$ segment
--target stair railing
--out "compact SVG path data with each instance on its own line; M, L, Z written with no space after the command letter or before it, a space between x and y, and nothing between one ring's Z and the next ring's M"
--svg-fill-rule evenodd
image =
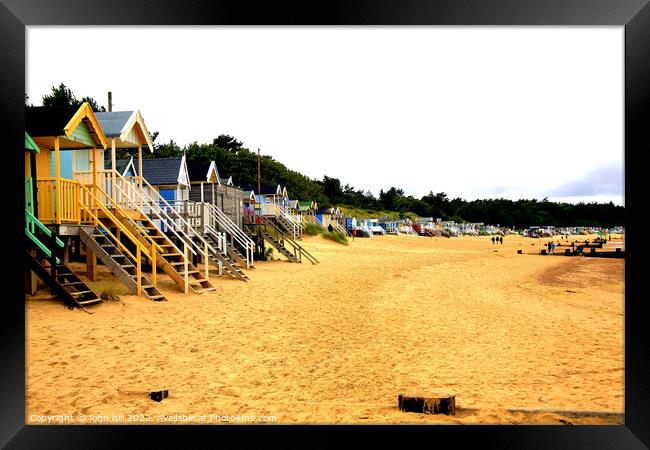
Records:
M146 179L142 177L143 187L142 191L119 173L115 172L117 189L127 198L136 197L133 207L144 215L148 212L154 215L185 245L182 252L174 243L170 241L176 250L184 256L188 251L194 255L200 254L205 262L204 274L206 279L209 279L209 270L210 252L217 253L216 249L211 245L189 224L185 218L160 195L149 183ZM193 233L200 243L195 242L187 233ZM158 231L163 232L159 226L152 220L151 222ZM216 264L221 273L220 264Z
M136 291L137 295L141 295L142 289L141 285L142 271L142 254L154 262L156 257L152 255L156 252L156 246L152 244L151 248L151 252L126 228L104 204L94 193L84 185L80 185L81 192L87 194L87 199L93 202L83 202L84 195L80 203L81 209L85 211L94 221L95 225L99 226L105 230L106 234L110 236L120 250L127 254L136 265L137 286ZM110 230L99 218L93 211L96 208L101 209L104 214L109 218L120 231L121 234L126 236L136 247L136 254L134 255ZM155 279L156 266L152 264L152 279ZM103 190L99 188L104 196L109 198Z
M53 233L32 214L29 210L25 210L25 232L29 239L42 251L46 254L48 258L52 258L52 253L45 244L42 243L40 239L36 236L36 228L40 229L48 238L52 239ZM65 244L56 236L54 238L55 242L59 247L64 248ZM56 261L57 264L61 262L58 257Z
M231 236L233 240L237 242L244 250L246 260L247 268L253 265L253 257L255 244L228 216L215 206L209 203L204 203L206 205L206 210L208 215L207 220L207 225L213 229L218 228Z

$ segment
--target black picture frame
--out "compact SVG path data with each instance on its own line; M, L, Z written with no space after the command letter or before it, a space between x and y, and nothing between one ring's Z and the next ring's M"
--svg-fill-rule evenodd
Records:
M375 426L353 427L364 434L384 442L397 432L402 446L420 445L414 440L421 437L433 447L445 442L455 446L471 440L483 447L498 448L582 448L589 449L644 448L650 445L650 362L647 316L643 314L643 258L647 245L642 236L643 182L648 175L647 155L650 150L650 12L648 0L590 0L539 1L493 0L396 1L376 0L290 4L269 2L257 5L246 2L196 0L192 2L165 0L0 0L0 81L4 153L5 192L3 204L8 210L3 221L4 262L0 263L8 295L0 296L3 300L0 399L4 413L0 422L0 444L9 448L100 448L134 446L134 439L146 439L147 444L170 442L173 432L192 433L192 441L218 444L231 437L241 438L253 429L258 438L274 437L288 443L296 438L323 445L339 445L342 433L350 431L351 427L300 427L278 426L242 427L25 426L25 317L22 284L22 223L24 200L22 196L22 152L15 151L23 138L25 94L25 27L31 25L448 25L616 25L625 27L625 204L626 208L625 331L625 426L433 426L429 427ZM318 442L304 433L319 430ZM217 442L212 433L220 434Z

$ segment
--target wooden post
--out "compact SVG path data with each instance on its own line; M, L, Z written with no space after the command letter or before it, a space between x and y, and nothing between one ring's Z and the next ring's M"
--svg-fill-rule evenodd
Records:
M113 199L116 199L117 193L115 185L116 181L116 157L115 136L111 140L111 165L112 169L111 180L111 194Z
M455 415L456 411L455 399L455 395L445 395L432 397L408 396L399 393L398 398L398 406L400 411L407 412L412 412L430 414L438 414Z
M157 271L156 264L157 266L156 257L156 251L155 244L153 241L152 244L151 253L152 257L151 261L152 271L152 284L155 286L157 283Z
M35 295L37 291L37 278L33 272L29 269L25 269L25 292L30 295Z
M188 293L189 289L188 267L188 263L189 257L187 244L188 243L184 242L184 248L183 246L184 252L184 293Z
M96 281L96 256L90 248L86 247L86 276L92 281Z
M136 266L137 286L136 293L137 295L141 295L142 288L141 271L141 264L142 260L141 253L141 249L139 245L138 244L136 251Z
M97 155L96 148L93 148L91 152L92 154L92 182L93 180L92 192L94 195L95 199L93 199L93 212L96 218L98 215L98 209L97 200L98 196L97 185ZM95 225L97 225L97 220L95 220Z
M208 261L209 263L208 249L208 245L206 240L204 243L204 270L204 272L206 280L209 280L209 266Z
M70 244L70 237L66 237L65 244L63 252L63 264L68 264L69 262Z
M54 141L55 159L55 204L56 214L55 212L56 220L56 224L61 224L61 200L60 177L60 138L57 136Z
M141 194L143 185L142 178L142 145L140 142L138 145L138 187ZM141 210L143 206L142 203L142 196L138 196L140 197L139 203L140 201L140 208Z

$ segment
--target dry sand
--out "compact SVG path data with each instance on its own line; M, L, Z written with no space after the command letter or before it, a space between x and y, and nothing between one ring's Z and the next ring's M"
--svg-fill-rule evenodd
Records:
M624 392L624 259L529 255L544 241L506 235L503 245L493 245L488 237L435 238L396 236L357 239L346 247L320 237L305 237L304 244L322 264L291 264L285 261L259 262L257 269L248 271L250 283L214 277L218 291L201 296L180 293L165 275L160 284L169 301L156 303L130 295L95 306L93 315L67 309L59 303L38 297L26 300L26 423L39 423L46 416L65 414L71 418L51 418L52 422L115 423L199 423L203 414L207 423L218 423L230 415L238 423L250 423L244 416L275 416L278 423L544 423L623 423ZM397 395L455 393L458 412L455 417L398 412ZM120 390L156 390L167 387L170 397L156 403L143 394L124 394ZM102 266L99 281L92 286L100 290L114 282ZM609 411L609 416L548 412L553 410ZM520 408L538 409L532 412L507 411Z

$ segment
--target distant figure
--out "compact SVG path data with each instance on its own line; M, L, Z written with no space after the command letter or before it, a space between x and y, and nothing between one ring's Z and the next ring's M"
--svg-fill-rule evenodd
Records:
M550 244L550 253L553 254L554 254L555 244L556 243L552 242Z
M333 227L331 223L328 226L328 230L330 233L333 232Z
M503 236L501 236L499 237L500 241L500 244L503 244Z
M547 246L549 254L550 254L551 250L551 242L549 242L551 241L547 242Z
M491 239L493 244L495 244L495 238L493 235Z

